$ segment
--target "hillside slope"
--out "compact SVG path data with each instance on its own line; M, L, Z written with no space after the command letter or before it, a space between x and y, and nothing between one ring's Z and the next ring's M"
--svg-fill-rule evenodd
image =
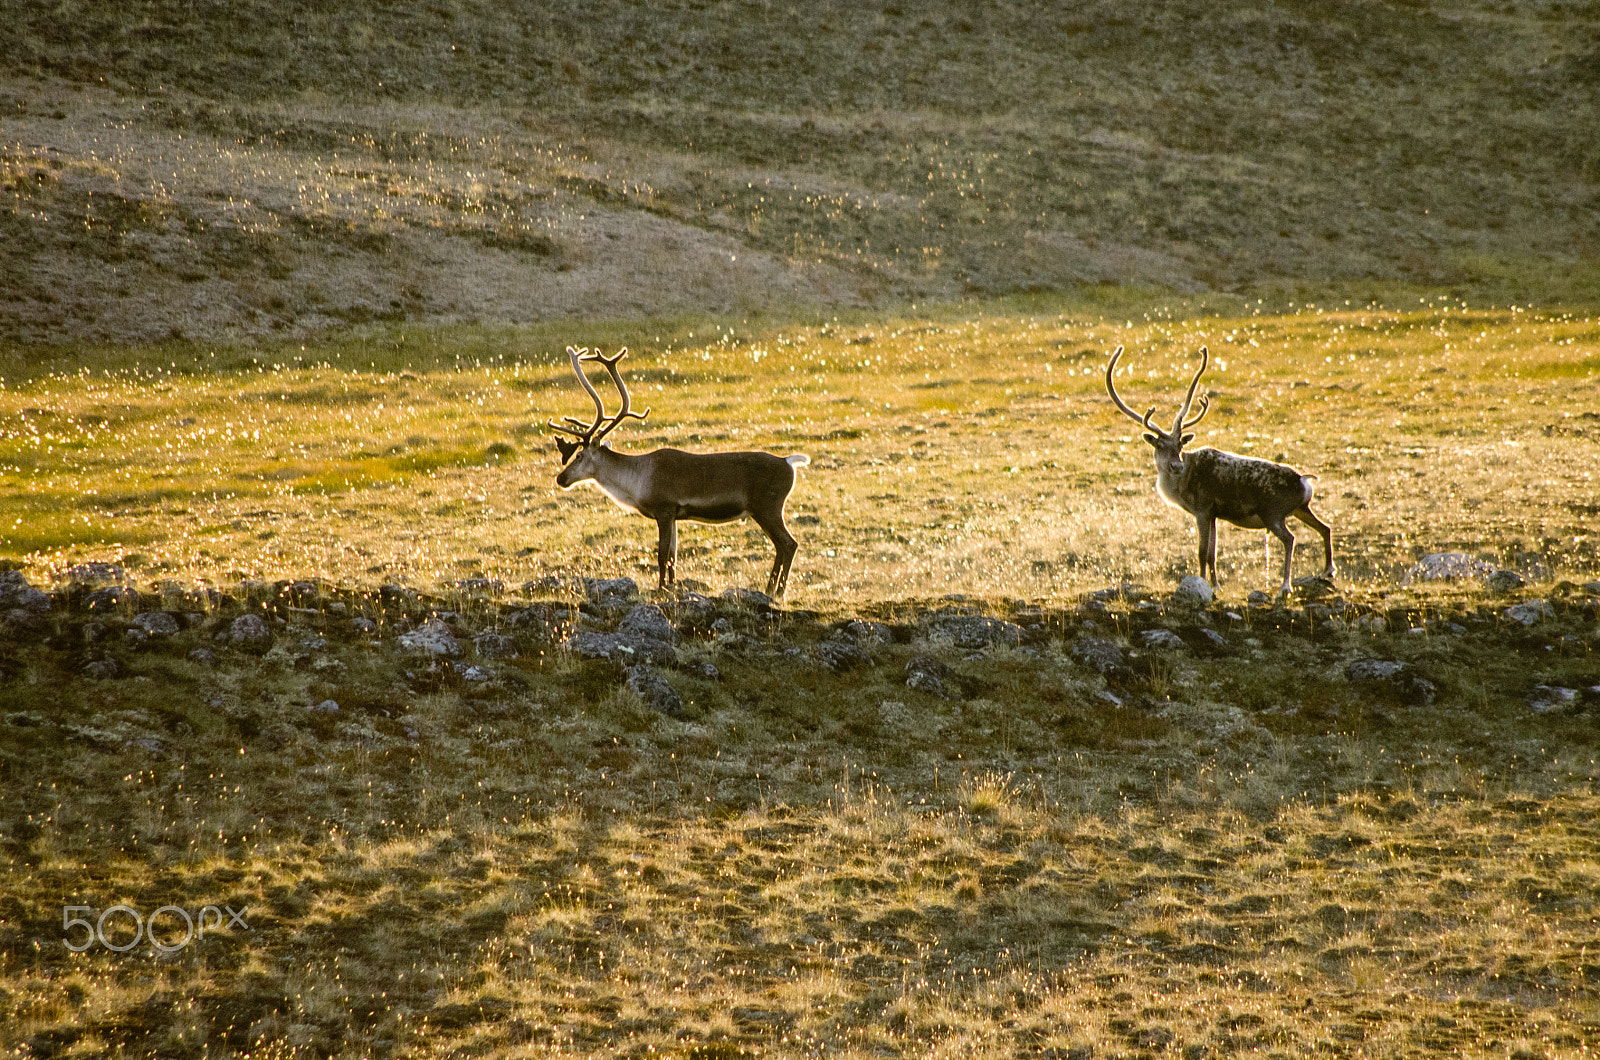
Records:
M1295 283L1446 285L1494 299L1592 301L1600 287L1600 145L1600 5L1593 3L1158 3L856 5L833 3L276 3L16 4L1 18L0 338L23 342L294 334L373 317L439 321L714 313L1073 288L1077 283L1134 282L1185 291Z

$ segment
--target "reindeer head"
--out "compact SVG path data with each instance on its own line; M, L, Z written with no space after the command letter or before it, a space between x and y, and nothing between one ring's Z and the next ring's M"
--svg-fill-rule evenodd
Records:
M564 422L548 421L548 426L557 431L573 435L577 440L571 441L558 437L554 439L563 464L556 483L565 490L595 477L596 452L607 448L602 439L626 418L643 419L650 413L648 409L642 412L630 412L630 397L616 364L628 353L625 347L608 359L597 350L579 349L568 346L567 350L574 372L594 403L596 410L595 420L587 424L574 417L563 417ZM620 394L621 408L614 416L606 417L602 399L581 368L584 361L597 361L605 366Z
M1182 471L1182 448L1194 439L1194 435L1186 431L1200 422L1208 410L1209 402L1207 396L1201 395L1198 411L1192 419L1186 419L1193 405L1198 384L1209 363L1209 355L1206 347L1201 347L1202 364L1191 381L1186 396L1175 417L1170 431L1164 431L1150 421L1156 407L1151 407L1141 416L1125 404L1116 392L1113 380L1114 371L1124 347L1119 346L1112 355L1106 371L1106 383L1109 394L1118 409L1145 428L1147 432L1142 438L1154 448L1158 470L1176 475Z

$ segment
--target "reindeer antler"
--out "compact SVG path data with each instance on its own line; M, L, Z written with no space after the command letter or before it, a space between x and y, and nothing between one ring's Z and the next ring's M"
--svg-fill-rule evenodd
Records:
M574 372L596 407L595 421L587 424L575 417L563 417L564 424L551 420L546 423L551 428L577 437L586 445L594 444L613 430L626 418L643 419L650 413L648 408L642 413L630 411L630 397L616 364L629 352L624 347L608 359L597 349L592 352L587 348L576 348L569 346L567 350ZM583 361L597 361L604 365L617 388L621 399L621 410L608 420L601 397L584 372L582 366Z
M1202 395L1198 414L1191 420L1185 420L1192 404L1201 378L1208 367L1209 355L1207 347L1202 346L1200 351L1202 355L1202 363L1192 380L1183 403L1174 421L1173 434L1177 435L1200 422L1208 410L1209 404L1208 396Z
M1146 429L1159 433L1159 429L1150 422L1150 418L1155 410L1155 405L1151 407L1142 417L1123 402L1114 387L1113 376L1116 365L1123 352L1123 347L1119 345L1114 352L1111 358L1106 371L1106 383L1109 394L1118 409L1137 422L1141 422Z

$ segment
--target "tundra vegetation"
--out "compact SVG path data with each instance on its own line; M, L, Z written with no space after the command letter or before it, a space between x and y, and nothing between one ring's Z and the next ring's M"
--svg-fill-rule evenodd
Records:
M962 1056L1056 1060L1230 1055L1584 1057L1600 1043L1596 485L1600 23L1593 0L1001 4L397 0L387 4L67 0L0 6L0 1044L15 1057ZM564 347L630 348L628 379L652 420L618 428L617 446L809 453L786 512L801 546L781 608L757 594L772 551L753 524L683 527L676 593L649 593L657 535L594 493L559 494L545 420L584 408ZM1172 394L1209 347L1205 443L1317 473L1317 509L1334 528L1339 577L1278 600L1255 533L1222 533L1217 597L1195 583L1193 522L1155 497L1147 448L1104 395L1105 358L1126 346L1129 392Z
M7 602L0 723L4 768L5 1042L32 1055L921 1054L1080 1056L1280 1052L1580 1055L1600 1038L1594 990L1596 615L1592 318L1430 299L1405 307L1187 303L1116 292L1114 304L1021 304L804 326L606 325L582 341L629 345L635 391L657 411L617 432L618 443L812 452L788 511L805 544L781 609L754 593L770 554L754 526L686 528L678 593L637 593L654 575L654 533L595 493L560 494L544 419L583 400L555 336L535 330L382 329L281 347L65 352L53 363L10 361L3 393ZM1334 593L1311 581L1280 607L1255 533L1222 537L1216 601L1171 591L1193 569L1192 521L1154 497L1146 447L1103 394L1106 349L1127 345L1152 390L1185 386L1197 344L1214 350L1208 441L1317 469L1342 561ZM62 906L232 906L249 922L175 950L66 950ZM123 914L106 925L112 944L130 942Z

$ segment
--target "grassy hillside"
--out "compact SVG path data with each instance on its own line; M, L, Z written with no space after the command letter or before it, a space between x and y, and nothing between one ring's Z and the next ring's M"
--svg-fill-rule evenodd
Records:
M1600 50L1594 3L968 4L346 4L108 5L11 5L0 25L5 85L4 335L20 341L295 334L370 319L506 321L707 311L748 312L1133 283L1184 291L1334 283L1361 297L1400 284L1452 287L1478 301L1595 301Z

